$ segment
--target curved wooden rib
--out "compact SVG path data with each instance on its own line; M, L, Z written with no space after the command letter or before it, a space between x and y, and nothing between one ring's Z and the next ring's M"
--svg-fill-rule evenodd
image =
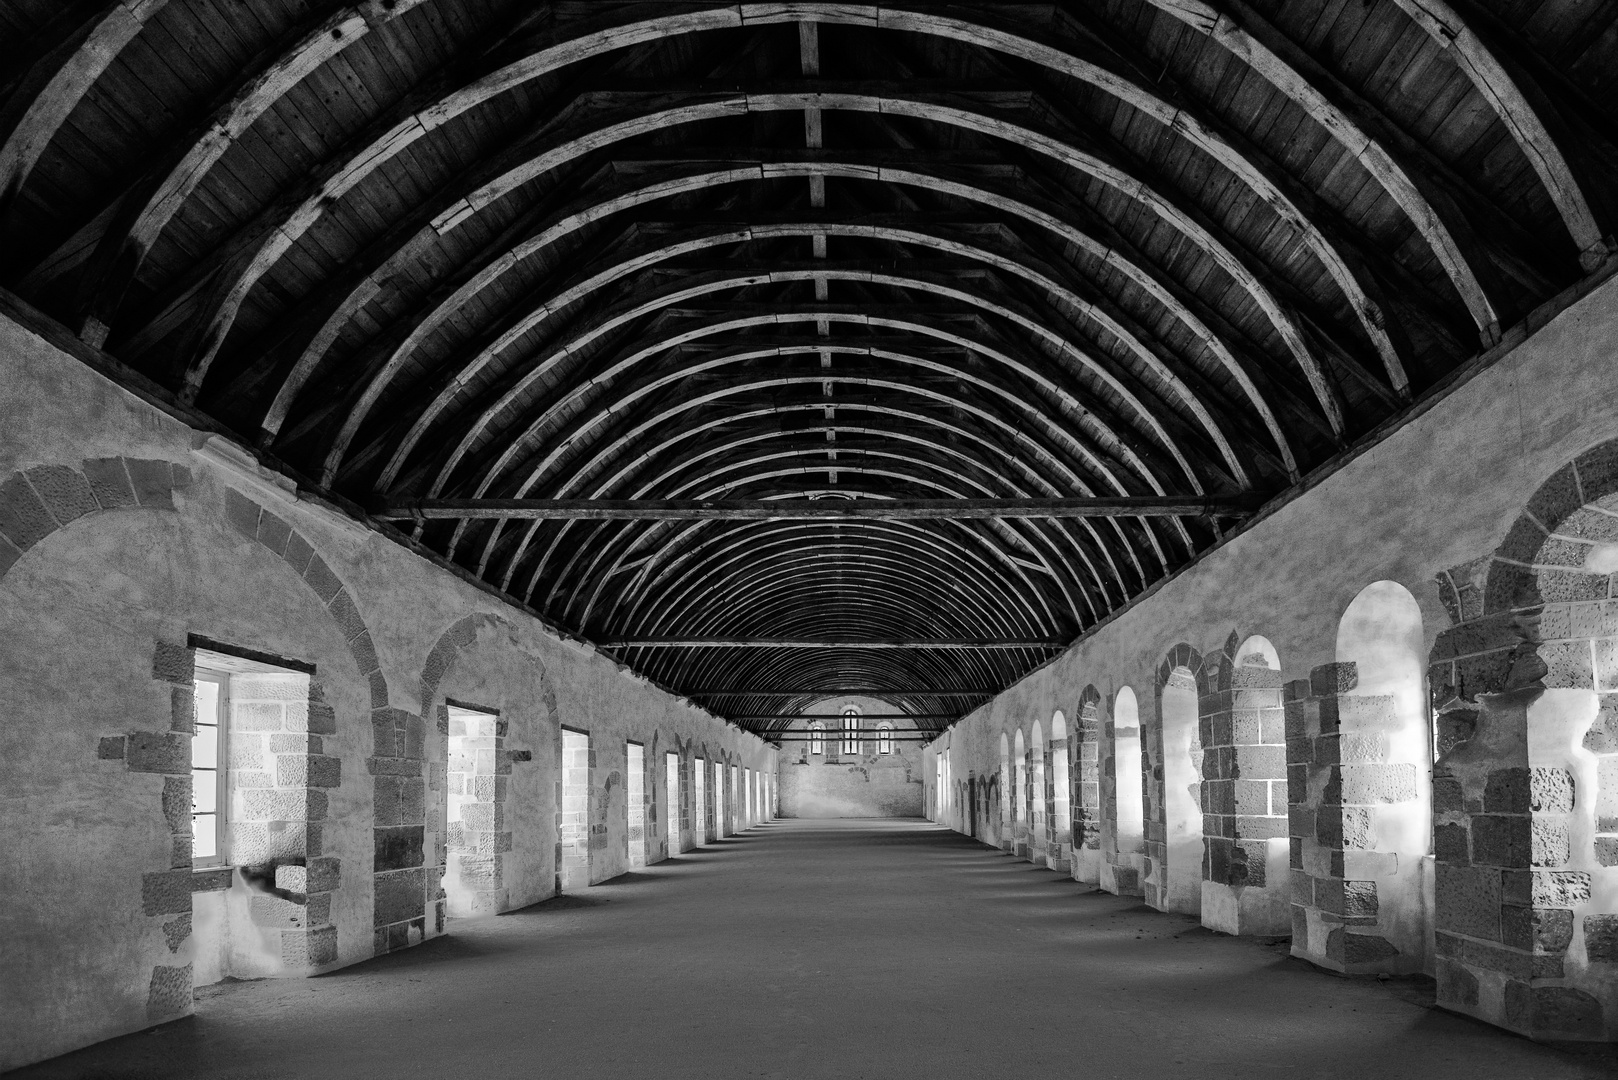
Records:
M710 394L669 404L597 449L594 456L569 473L557 490L557 497L572 497L590 478L599 474L608 460L625 454L657 426L668 423L675 427L671 437L640 449L637 454L595 484L589 497L603 498L620 489L635 471L677 444L723 424L799 411L822 413L824 404L773 405L761 410L726 414L702 424L673 423L687 411L722 400ZM1003 455L1008 470L1020 471L1024 478L1049 496L1064 490L1082 490L1088 486L1067 464L1036 441L1021 427L981 409L973 416L1008 439L1020 452L1015 454L969 429L920 413L867 403L845 402L838 405L839 411L890 415L925 428L934 426L948 431L953 438L982 446L987 453ZM556 533L528 576L523 594L531 603L536 583L573 523L565 523ZM1110 548L1103 542L1093 522L1082 522L1106 560L1121 591L1124 579ZM540 527L537 521L530 526L512 556L502 588L509 588L524 551ZM1148 579L1134 545L1128 543L1116 522L1110 522L1143 585ZM1054 472L1062 482L1059 486L1036 470L1036 464ZM652 489L644 484L631 490L637 498ZM543 603L548 607L554 597L554 589Z
M37 161L73 110L119 53L166 5L169 0L118 0L105 6L96 16L73 29L59 45L37 61L32 72L14 89L12 99L0 114L0 213L12 204Z
M319 19L292 44L254 70L244 72L229 99L209 117L188 147L166 168L137 182L123 198L123 203L92 257L79 286L81 298L77 331L84 340L98 346L104 342L124 293L159 236L211 169L262 115L303 79L377 27L408 12L426 0L393 0L392 4L357 3Z
M1475 33L1445 0L1395 0L1399 7L1437 44L1445 49L1498 116L1531 165L1549 195L1580 254L1581 263L1588 272L1604 262L1610 250L1579 183L1554 140L1511 76Z
M613 213L663 196L720 184L789 176L821 175L922 187L977 203L1025 220L1080 248L1137 284L1208 347L1264 419L1289 470L1297 469L1293 451L1272 411L1247 372L1220 338L1149 272L1111 245L1052 215L1023 202L977 187L908 170L848 165L818 161L715 171L647 187L572 214L513 248L424 315L405 340L394 348L339 429L322 469L323 482L331 483L361 424L391 379L402 369L412 351L450 314L515 266L563 236ZM548 301L512 323L469 360L413 424L385 465L378 483L381 488L392 487L410 452L452 397L508 347L542 321L586 293L576 290ZM1342 408L1333 392L1320 402L1334 432L1342 431ZM276 399L285 413L297 389L285 387Z

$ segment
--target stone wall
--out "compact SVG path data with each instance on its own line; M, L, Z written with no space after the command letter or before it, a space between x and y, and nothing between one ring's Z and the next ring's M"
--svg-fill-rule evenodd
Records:
M562 723L591 737L587 879L600 882L630 868L627 742L645 745L642 829L659 837L669 809L659 771L665 750L696 748L705 758L773 772L774 749L653 686L615 663L337 510L306 497L221 437L191 428L8 320L0 327L0 693L11 721L0 725L0 787L7 795L8 842L0 846L0 876L27 889L0 917L0 1070L188 1013L199 978L320 973L444 932L447 863L479 911L518 908L554 894L557 874L556 788ZM250 870L192 870L190 826L190 676L196 647L268 658L298 679L238 679L228 769L236 797L226 854ZM451 704L495 716L490 731L464 737L472 768L449 768ZM451 773L472 786L459 832L450 837L446 809ZM649 844L646 858L663 858L667 845Z
M1095 855L1078 848L1071 873L1117 893L1143 892L1154 907L1185 910L1176 882L1175 828L1199 838L1201 892L1188 909L1225 932L1291 935L1294 955L1347 973L1425 971L1438 977L1439 1004L1542 1039L1618 1039L1618 596L1618 285L1611 278L1558 311L1535 317L1533 333L1492 355L1399 427L1369 438L1298 495L1225 539L1217 548L956 725L925 751L923 774L944 754L954 775L1005 781L1005 751L1055 711L1096 720L1096 769L1087 780L1084 728L1068 744L1076 837L1088 827L1088 798L1097 801ZM1119 741L1112 710L1125 689L1140 703L1146 851L1125 852L1119 838ZM1181 668L1197 678L1195 732L1167 743L1185 710L1166 717L1161 691ZM1011 851L1015 826L1004 814L975 820L978 838ZM1262 666L1247 664L1247 640L1274 643ZM1180 787L1197 796L1196 811L1172 805ZM965 832L968 819L950 811L939 819Z
M842 754L838 725L843 707L853 705L869 716L894 712L894 706L873 698L855 697L825 700L805 712L825 716L825 753L813 755L808 741L810 719L795 722L789 730L791 739L783 742L780 753L778 803L781 817L801 818L918 817L924 814L921 751L917 741L895 741L892 754L879 755L874 721L863 721L860 754ZM894 721L896 734L914 735L916 725L903 721Z

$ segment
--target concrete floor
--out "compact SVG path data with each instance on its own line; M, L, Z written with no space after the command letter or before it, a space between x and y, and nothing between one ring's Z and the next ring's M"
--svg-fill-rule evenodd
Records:
M317 979L226 984L202 992L195 1016L10 1074L21 1078L440 1078L993 1077L1002 1076L1355 1078L1551 1080L1618 1075L1618 1060L1604 1048L1570 1055L1431 1008L1422 982L1343 980L1288 959L1285 947L1232 939L1072 882L922 821L777 821L586 891L498 918L453 924L450 936Z

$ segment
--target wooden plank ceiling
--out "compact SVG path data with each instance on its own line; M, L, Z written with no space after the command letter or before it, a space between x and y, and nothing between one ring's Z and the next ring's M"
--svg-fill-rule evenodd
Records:
M1067 4L535 2L524 0L0 0L0 285L232 429L306 484L357 500L509 500L1266 498L1286 490L1609 258L1618 186L1618 4L1596 0L1111 0ZM929 520L415 520L399 528L552 620L611 648L646 675L762 731L836 690L872 689L931 729L1014 679L1216 541L1216 518L1146 516Z

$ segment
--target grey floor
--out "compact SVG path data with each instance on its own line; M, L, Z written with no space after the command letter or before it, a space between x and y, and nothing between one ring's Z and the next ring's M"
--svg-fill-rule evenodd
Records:
M316 979L229 984L203 992L195 1017L109 1042L11 1075L16 1078L238 1078L815 1077L1354 1078L1550 1080L1618 1075L1618 1060L1604 1050L1565 1054L1430 1007L1430 983L1332 978L1287 957L1285 945L1236 940L1069 881L923 821L778 821L602 885L499 918L452 924L450 937Z

